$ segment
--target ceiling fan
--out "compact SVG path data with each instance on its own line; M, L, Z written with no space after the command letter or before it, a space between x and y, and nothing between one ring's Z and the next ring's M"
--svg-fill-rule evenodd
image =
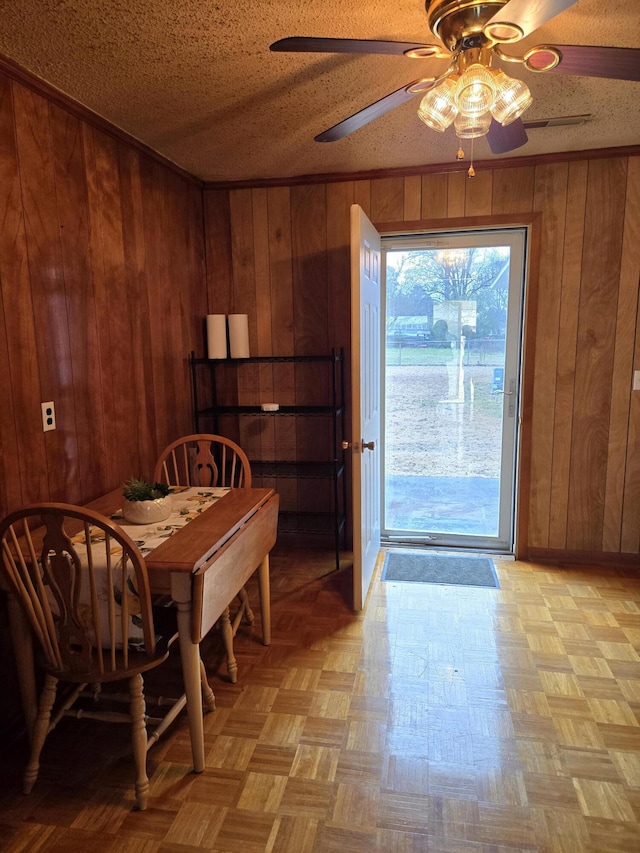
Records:
M517 56L504 51L502 46L517 43L579 0L425 0L429 28L440 44L334 38L290 37L275 42L269 47L273 51L402 55L412 58L450 61L445 71L433 76L416 79L336 124L315 137L318 142L338 141L418 94L424 95L417 114L429 128L442 132L453 123L458 138L469 139L485 135L493 154L505 153L526 144L527 134L521 116L533 101L526 83L507 76L503 70L493 67L494 59L502 64L519 63L531 72L563 74L640 81L640 49L581 45L538 45Z

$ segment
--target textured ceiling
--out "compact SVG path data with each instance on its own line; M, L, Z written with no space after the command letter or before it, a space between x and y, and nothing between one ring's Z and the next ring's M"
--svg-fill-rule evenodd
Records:
M285 36L339 37L432 42L423 0L369 0L364 4L341 0L109 0L0 0L0 52L198 177L208 181L227 181L418 166L453 162L458 145L453 129L441 135L426 128L417 118L418 96L339 142L314 143L314 136L402 85L443 68L443 62L394 56L271 53L268 45ZM525 78L535 98L526 120L591 113L588 125L529 130L529 143L506 157L640 144L639 83L569 76L533 74L509 64L508 74ZM640 47L640 0L580 0L510 51L542 43ZM484 140L477 140L475 159L493 159Z

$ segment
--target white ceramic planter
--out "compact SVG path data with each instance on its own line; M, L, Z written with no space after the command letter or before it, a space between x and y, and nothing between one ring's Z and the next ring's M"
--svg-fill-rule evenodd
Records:
M171 513L172 506L171 495L153 500L141 501L129 501L123 498L122 513L126 521L132 524L149 524L159 522L168 518Z

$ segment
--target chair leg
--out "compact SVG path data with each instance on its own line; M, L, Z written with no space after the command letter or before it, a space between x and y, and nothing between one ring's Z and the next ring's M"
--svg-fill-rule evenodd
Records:
M238 667L233 650L233 631L230 618L229 607L227 607L220 618L220 626L227 662L227 669L230 681L235 684L237 679L237 671Z
M38 776L40 755L47 736L50 730L51 712L55 699L58 680L52 675L46 674L45 683L40 698L38 712L33 728L30 758L24 774L23 788L25 795L30 793Z
M253 625L254 621L254 615L250 607L248 595L245 588L243 586L237 595L239 599L243 610L245 619L249 625Z
M147 742L147 736L145 720L145 703L143 691L143 677L138 674L129 679L130 703L130 712L132 727L132 746L136 770L136 778L135 787L137 804L140 811L146 809L149 791L149 781L146 770Z
M215 696L209 684L205 666L202 660L200 660L200 665L201 679L203 698L210 711L214 711L216 709Z

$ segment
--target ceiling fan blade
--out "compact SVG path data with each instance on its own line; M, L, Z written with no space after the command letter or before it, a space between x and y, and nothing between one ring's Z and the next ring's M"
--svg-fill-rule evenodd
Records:
M408 50L427 49L432 48L441 52L442 46L412 43L388 41L330 38L300 37L288 37L275 42L270 45L270 50L276 52L309 52L332 53L354 53L371 54L404 55Z
M487 22L487 26L494 26L500 23L509 23L514 24L522 30L525 37L568 8L575 4L578 0L510 0Z
M598 77L623 80L640 81L640 49L596 46L566 45L555 45L552 47L561 53L561 59L558 65L545 73L571 74L581 76ZM532 64L535 64L535 54L532 58Z
M407 91L421 81L415 81L387 95L333 126L315 137L316 142L332 142L343 138L366 125L375 119L414 97L418 93Z
M523 122L519 119L504 127L493 118L487 136L487 140L492 153L497 154L505 153L516 149L527 143L528 137Z

